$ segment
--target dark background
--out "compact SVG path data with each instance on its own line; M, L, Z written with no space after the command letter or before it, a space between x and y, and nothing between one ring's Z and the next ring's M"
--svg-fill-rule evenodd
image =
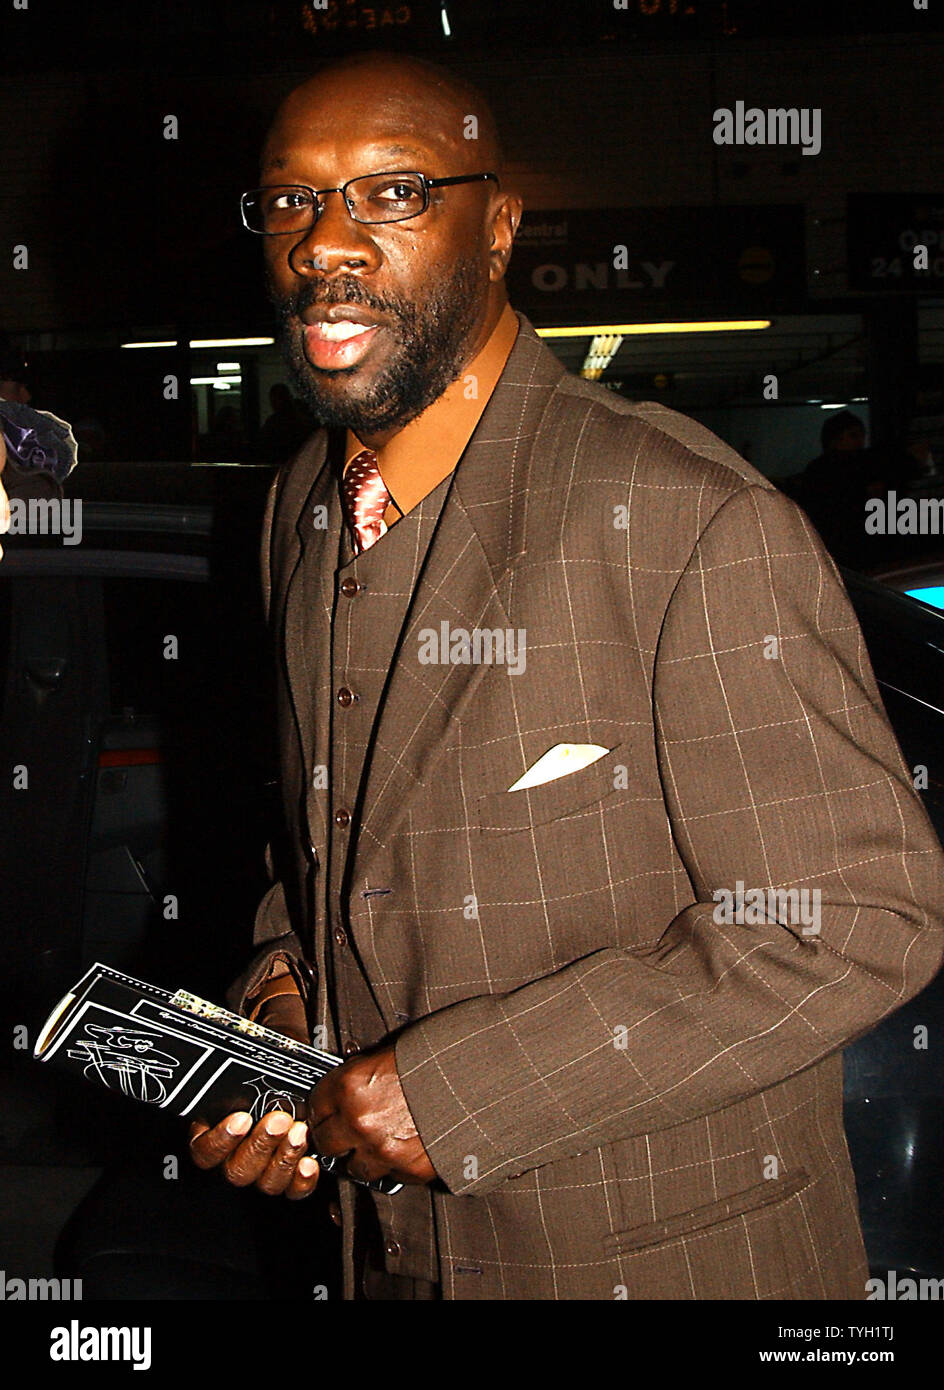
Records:
M28 247L29 269L15 271L7 249L0 273L0 325L29 356L34 404L91 424L85 458L124 462L205 457L213 418L224 402L239 412L242 437L222 444L233 458L252 460L272 382L285 378L275 349L120 351L120 342L271 334L273 325L261 284L259 246L238 221L238 193L255 182L259 142L281 96L325 58L359 47L401 47L451 64L481 84L496 106L508 150L510 176L524 193L528 222L571 213L570 246L554 260L570 271L624 241L633 259L677 260L662 292L587 292L581 298L534 287L523 237L509 275L514 303L539 327L585 322L774 317L765 333L626 339L603 379L628 396L653 397L696 415L771 476L790 475L817 453L824 406L853 404L870 426L873 443L890 448L920 405L913 399L919 366L939 380L944 360L943 259L930 277L869 275L874 258L887 255L887 227L906 226L917 196L934 204L936 172L944 166L939 103L944 31L941 6L917 12L910 0L869 0L849 5L752 0L593 0L561 5L505 0L419 0L395 5L297 0L206 0L193 4L34 2L5 16L0 117L1 245ZM817 106L823 110L823 151L814 158L785 147L717 147L711 112L739 100L760 106ZM188 391L167 403L162 381L214 373L216 359L237 358L244 378L236 394L196 385L200 417L195 428ZM552 344L572 370L581 370L587 340L559 339ZM779 399L772 407L760 394L766 373L779 376ZM163 138L165 116L177 117L178 138Z

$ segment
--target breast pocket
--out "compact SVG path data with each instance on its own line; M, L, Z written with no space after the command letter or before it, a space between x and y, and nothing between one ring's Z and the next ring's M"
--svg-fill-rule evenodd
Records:
M488 794L476 800L479 833L495 834L513 833L592 811L615 795L618 789L616 782L621 744L617 744L614 748L588 766L538 786L513 792L506 791Z

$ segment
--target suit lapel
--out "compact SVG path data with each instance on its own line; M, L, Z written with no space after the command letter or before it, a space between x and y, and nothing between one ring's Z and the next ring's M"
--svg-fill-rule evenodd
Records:
M419 659L421 632L463 629L510 627L497 587L508 569L523 552L527 495L533 449L541 420L564 369L536 335L530 323L520 315L521 326L509 359L456 470L409 607L378 718L377 743L398 753L390 766L381 773L375 760L366 777L354 873L367 882L373 856L384 847L416 791L428 784L454 720L460 719L488 667L463 663L422 664Z

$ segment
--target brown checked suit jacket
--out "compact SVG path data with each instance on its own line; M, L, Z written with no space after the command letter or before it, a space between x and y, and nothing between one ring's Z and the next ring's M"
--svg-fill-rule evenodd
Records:
M442 1296L451 1299L863 1299L868 1277L842 1120L842 1049L925 986L938 970L944 948L944 858L884 713L859 629L838 574L801 510L701 425L656 405L632 404L565 372L523 317L515 348L454 475L405 623L377 723L344 914L377 1005L360 1038L366 1045L394 1035L401 1084L439 1180L432 1193ZM314 887L329 834L327 793L312 786L312 768L329 762L328 733L311 712L330 708L330 622L342 512L322 433L282 470L269 496L262 574L277 651L284 806L297 864L264 898L255 924L259 955L230 995L239 1008L279 960L312 963L311 1018L329 1019L323 962L328 912ZM420 661L421 632L523 632L525 670L487 661ZM789 911L723 913L720 893L799 889L821 904L812 930ZM601 745L605 757L528 791L507 789L558 743ZM390 1249L410 1252L411 1232L391 1196L377 1208Z

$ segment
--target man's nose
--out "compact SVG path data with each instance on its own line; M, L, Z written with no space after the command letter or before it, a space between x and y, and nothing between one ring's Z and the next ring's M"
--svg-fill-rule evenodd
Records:
M323 204L322 213L303 240L295 244L289 256L290 267L299 275L324 274L330 275L341 269L356 266L371 270L380 263L380 252L371 234L371 226L357 222L351 217L341 192L322 194Z

